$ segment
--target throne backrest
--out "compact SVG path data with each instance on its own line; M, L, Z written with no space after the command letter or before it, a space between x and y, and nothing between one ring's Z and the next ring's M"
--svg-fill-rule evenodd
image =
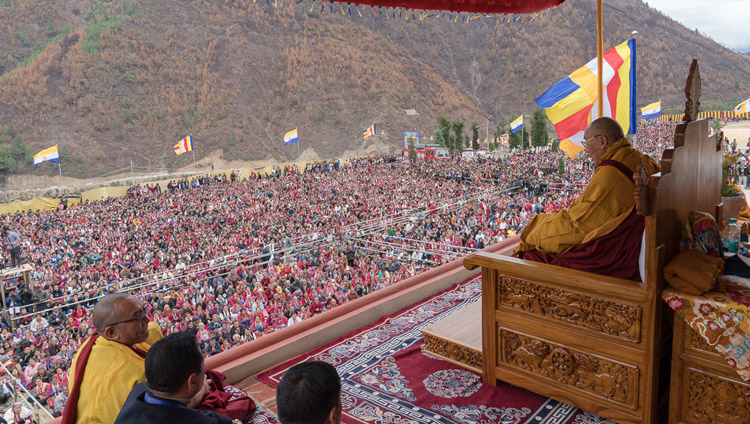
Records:
M714 137L708 137L708 120L692 121L692 117L697 115L700 90L700 78L697 61L693 61L685 93L688 99L684 122L677 125L674 135L674 148L666 149L662 156L660 173L647 178L639 171L642 180L647 180L645 189L639 189L648 193L637 203L642 214L646 216L646 278L644 283L660 293L663 285L662 276L663 267L680 251L681 236L685 218L689 212L694 210L709 213L719 221L721 217L721 173L722 161L721 142Z

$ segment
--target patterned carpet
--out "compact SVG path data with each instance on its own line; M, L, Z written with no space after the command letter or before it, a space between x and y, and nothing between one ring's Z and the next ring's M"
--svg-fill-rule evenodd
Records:
M343 423L501 423L590 424L611 422L562 403L535 394L505 383L494 386L483 384L480 376L450 363L422 353L423 339L419 329L442 319L480 299L481 295L481 281L477 276L393 315L383 317L371 325L346 335L311 352L289 361L257 376L260 381L275 388L280 378L288 368L299 362L309 360L324 360L334 365L342 378Z

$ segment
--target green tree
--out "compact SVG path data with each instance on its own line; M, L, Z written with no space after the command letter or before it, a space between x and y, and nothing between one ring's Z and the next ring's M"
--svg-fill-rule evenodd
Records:
M506 133L508 129L507 126L507 122L502 122L502 121L497 123L495 128L493 134L494 139L496 140L502 135ZM498 148L500 144L496 142L492 144L494 144L494 148L493 150Z
M451 133L452 125L451 121L441 114L437 119L437 124L434 131L437 143L444 147L445 147L452 151L453 150Z
M479 136L479 126L477 122L472 122L471 127L472 132L471 147L476 152L479 148L479 142L478 144Z
M453 132L452 137L452 144L454 152L460 153L463 149L463 138L464 140L463 131L465 125L463 121L457 120L452 123L452 128Z
M547 130L547 121L546 116L543 110L539 108L533 112L531 120L531 144L536 147L542 147L547 145L549 137Z
M519 148L525 149L529 148L529 135L527 131L523 130L520 130L515 133L509 135L509 148Z
M565 166L564 161L562 157L560 157L559 160L558 164L558 168L559 176L562 177L565 175Z
M46 35L49 37L53 37L57 35L57 30L53 22L51 21L47 21L46 31Z
M30 167L32 159L32 154L23 143L20 135L11 126L7 126L0 134L0 139L3 143L0 147L0 183L4 184L8 174L18 173L26 170Z
M722 120L712 120L709 126L713 129L714 134L718 137L719 134L724 126L724 124L720 121Z
M409 161L412 166L416 165L417 157L413 139L409 139L408 146L409 149L408 153L408 157Z
M498 122L495 128L493 133L493 137L496 139L507 132L507 123L499 122Z

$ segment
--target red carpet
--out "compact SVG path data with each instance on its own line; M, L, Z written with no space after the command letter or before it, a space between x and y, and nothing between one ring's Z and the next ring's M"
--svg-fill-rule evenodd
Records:
M480 299L481 281L476 277L390 316L385 316L371 325L346 335L315 350L278 366L258 376L260 380L274 387L287 369L298 362L309 360L324 360L334 365L342 378L342 422L349 423L530 423L589 424L610 422L567 405L507 384L501 384L496 387L483 384L480 376L450 363L422 354L423 338L419 330Z

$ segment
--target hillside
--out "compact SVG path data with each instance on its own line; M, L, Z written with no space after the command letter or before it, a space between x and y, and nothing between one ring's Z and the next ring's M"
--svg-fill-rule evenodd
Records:
M195 0L122 0L104 1L3 0L0 6L0 152L15 151L0 163L5 172L56 174L56 167L42 166L32 170L21 157L58 143L66 176L95 177L134 164L145 171L178 168L191 164L191 155L175 156L171 146L180 138L192 132L197 159L219 150L224 159L289 161L297 158L297 148L284 146L280 139L287 130L298 126L302 148L321 158L397 149L403 144L403 130L430 135L438 114L480 123L483 136L487 115L503 118L534 109L533 99L549 86L595 56L595 0L571 0L530 23L508 23L488 16L465 22L433 17L425 20L375 16L368 7L348 15L310 2L274 7L274 2ZM699 58L703 75L703 100L729 103L750 93L750 61L685 28L639 1L605 1L605 46L611 46L627 39L633 29L638 31L639 105L661 98L666 107L681 107L683 82L692 58ZM361 131L375 121L383 133L374 142L362 140ZM418 116L406 115L405 109L416 109Z

